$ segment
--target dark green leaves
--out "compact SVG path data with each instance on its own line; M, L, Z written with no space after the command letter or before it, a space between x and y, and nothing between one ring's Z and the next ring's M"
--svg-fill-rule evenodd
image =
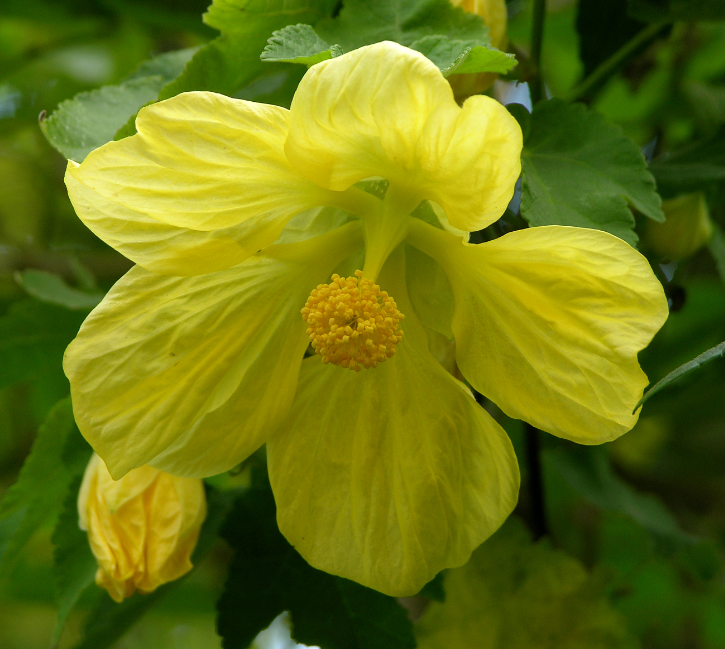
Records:
M329 45L317 36L311 26L299 24L289 26L281 30L274 32L260 58L264 61L298 63L310 66L321 61L341 55L342 51L339 45Z
M144 105L155 100L162 87L179 75L195 50L187 49L164 54L142 64L134 74L118 85L104 87L77 95L72 99L61 103L51 116L40 122L43 132L51 144L67 158L80 162L94 149L114 139L117 131Z
M40 427L37 438L16 482L8 489L0 503L0 521L12 518L12 532L8 534L8 541L0 550L0 578L10 569L27 542L38 527L56 515L60 511L73 478L81 473L90 456L90 448L77 430L73 417L70 397L59 402L50 412L44 424Z
M416 646L405 610L394 599L344 579L311 568L279 532L276 525L274 502L268 487L252 489L238 501L229 519L224 536L237 551L230 567L225 591L219 602L218 630L223 639L224 649L246 649L257 634L285 610L291 613L294 640L307 645L315 645L331 649L402 649Z
M699 21L718 21L725 20L725 4L720 0L628 0L630 15L640 20L649 21L684 21L688 22Z
M85 316L84 312L75 312L59 307L30 300L14 303L7 315L0 318L0 387L11 385L15 383L50 373L59 373L65 348L75 336Z
M664 220L660 199L655 190L654 180L647 169L645 159L636 145L624 135L619 127L607 123L603 117L579 104L569 105L558 99L537 104L531 116L530 131L526 139L522 156L523 176L521 211L523 217L533 226L557 224L606 230L635 246L637 237L633 230L634 220L629 205L656 221Z
M682 365L671 372L649 389L635 407L634 412L650 398L672 383L712 360L725 356L725 341L702 353L692 360Z
M657 181L658 186L665 191L668 196L683 193L701 188L705 185L725 183L725 126L721 128L711 136L682 148L665 157L660 158L652 162L651 170Z
M79 528L77 503L81 480L80 473L72 482L67 492L67 496L52 538L54 546L54 570L56 582L56 596L59 609L54 634L50 646L56 646L60 639L64 627L70 613L81 595L94 581L97 564L89 546L87 533Z
M603 509L622 513L656 536L678 542L691 542L695 539L684 532L667 508L655 497L638 492L614 473L606 456L600 448L570 445L548 451L544 454L546 463L560 473L574 490L592 503Z

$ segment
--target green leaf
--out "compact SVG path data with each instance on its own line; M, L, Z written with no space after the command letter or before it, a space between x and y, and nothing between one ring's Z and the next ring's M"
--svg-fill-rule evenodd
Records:
M672 22L677 21L693 22L698 21L720 21L725 20L725 4L720 0L628 0L629 6L629 13L632 17L649 22L662 21Z
M668 155L653 161L651 165L651 170L657 181L658 186L668 196L672 196L703 188L711 184L725 183L725 125L709 137L688 145Z
M0 317L0 388L53 372L62 373L61 366L64 350L75 336L86 314L31 300L13 303L6 316Z
M447 77L452 74L489 72L493 73L506 74L517 65L515 56L501 51L475 41L452 40L445 36L426 36L412 43L411 48L422 53L439 67L443 75Z
M196 49L192 48L168 53L141 64L137 71L122 83L78 94L72 99L62 102L48 118L41 120L41 129L52 146L67 158L80 162L94 149L114 139L115 134L143 106L155 100L160 90L170 81L179 75Z
M672 383L702 366L712 360L725 356L725 341L699 355L695 358L672 371L659 381L645 393L635 407L633 413L650 398Z
M0 520L14 517L12 536L8 536L0 561L0 579L4 576L14 563L37 528L58 513L64 500L73 477L81 473L90 455L90 448L76 429L69 396L54 406L43 425L39 429L37 437L16 482L6 492L0 504Z
M560 473L573 489L590 502L603 509L618 512L627 516L656 536L680 543L691 543L696 539L683 531L669 510L654 496L638 492L614 473L604 452L599 447L587 447L569 445L545 451L544 460L546 465Z
M604 117L580 104L569 105L559 99L537 104L531 116L531 128L522 153L523 176L521 214L533 226L557 224L605 230L636 246L637 237L633 229L634 219L628 204L655 221L664 221L659 196L643 155L637 146L625 136L619 127L607 122Z
M311 66L321 61L340 56L343 52L339 45L329 45L317 36L310 25L297 24L288 26L273 33L261 56L261 61L297 63Z
M246 649L257 635L285 610L290 611L294 639L300 643L334 649L399 649L415 647L411 624L404 609L394 599L350 581L311 568L277 530L273 497L268 485L254 487L238 500L224 534L237 553L230 566L226 586L218 605L218 627L225 649Z
M436 575L433 579L424 586L419 593L420 596L424 596L434 601L441 602L445 602L444 572L442 571Z
M57 646L70 613L84 591L94 582L94 578L98 565L89 545L87 534L79 528L79 522L77 503L82 476L78 475L73 481L68 490L65 502L52 537L54 547L54 574L56 582L56 601L59 607L55 628L51 642L51 648Z
M28 269L23 271L16 271L15 276L16 280L30 296L44 302L64 307L73 310L90 310L103 300L104 294L99 292L88 293L68 286L60 276L42 270Z
M541 649L546 648L569 649L634 649L640 645L629 631L620 613L615 610L606 596L606 583L601 574L589 574L579 561L560 550L553 549L546 539L534 544L519 519L511 517L498 532L476 550L466 565L445 572L446 599L445 603L433 602L425 611L415 628L419 649L448 649L452 647L468 647L478 649Z
M448 0L347 0L336 18L321 22L315 26L316 33L324 40L330 43L339 43L346 52L367 45L385 40L393 41L407 46L427 36L444 36L452 40L472 41L479 45L491 45L488 29L480 16L453 7Z
M708 245L708 249L715 260L718 272L723 282L725 282L725 232L717 226L715 225L712 237Z
M118 604L111 599L105 592L101 592L95 606L88 616L83 638L73 649L109 649L150 609L160 600L175 589L193 573L210 553L218 541L219 532L239 494L238 490L220 491L207 487L207 515L202 528L196 548L191 559L195 568L180 579L163 585L148 595L135 595Z
M265 0L215 0L204 18L207 24L222 32L221 36L202 47L190 61L181 75L162 89L158 99L165 99L189 90L204 90L217 92L231 96L263 74L265 67L260 55L267 43L270 34L287 26L302 23L314 24L332 13L335 3L331 0L286 0L280 8L279 3L270 3Z

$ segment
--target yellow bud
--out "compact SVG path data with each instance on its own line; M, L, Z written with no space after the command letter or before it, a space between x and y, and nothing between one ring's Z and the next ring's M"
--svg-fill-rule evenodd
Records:
M707 244L713 233L713 227L705 197L702 192L695 192L664 201L662 207L666 220L662 223L648 221L644 238L647 245L658 255L664 259L672 261L682 259L690 256Z
M451 4L461 8L465 11L476 14L482 17L490 32L492 46L500 50L505 50L508 44L507 33L507 12L505 0L451 0ZM453 74L448 78L457 101L461 102L469 96L482 93L492 86L498 75L494 73L481 73L477 74Z
M102 459L94 454L86 469L78 498L79 526L88 532L89 543L99 565L95 579L97 584L105 589L117 603L137 591L148 594L162 584L179 578L192 568L190 557L196 545L200 529L206 514L206 503L202 479L176 477L149 466L144 466L130 471L118 481L113 481Z

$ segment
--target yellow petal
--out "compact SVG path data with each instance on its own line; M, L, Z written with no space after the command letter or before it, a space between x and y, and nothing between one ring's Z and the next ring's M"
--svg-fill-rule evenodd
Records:
M285 158L283 147L288 128L288 111L282 108L234 99L208 92L189 92L144 108L139 113L136 124L138 133L131 137L109 143L92 152L79 166L69 166L68 173L88 191L76 207L80 217L85 220L84 202L93 202L92 191L119 206L172 226L207 231L233 227L247 221L246 244L260 249L274 240L290 217L304 209L325 203L326 194L295 172ZM114 232L113 221L119 217L119 210L99 202L94 208L109 212L107 228ZM91 213L88 217L99 229L103 229L103 220Z
M289 135L285 145L287 156L298 172L321 186L340 191L365 178L382 176L418 199L431 199L442 207L453 226L468 231L481 229L501 216L513 194L514 184L520 172L521 129L505 108L489 97L471 97L461 109L456 103L449 85L435 65L421 54L392 42L383 42L356 50L313 66L301 81L291 106Z
M514 232L482 245L470 245L418 221L412 224L409 241L437 259L448 273L455 296L453 330L457 345L457 362L463 374L477 390L493 400L509 416L525 420L549 433L588 445L612 440L632 428L638 417L631 413L648 382L637 361L637 353L646 346L668 317L665 295L645 258L620 239L602 231L556 226L539 227Z
M153 272L171 275L196 275L224 269L241 262L262 248L282 230L284 223L277 220L251 219L232 227L209 231L202 231L179 227L160 222L139 211L132 210L114 200L108 199L93 189L79 182L73 172L79 165L70 160L65 180L69 195L77 213L88 228L109 245L136 263Z
M102 458L115 479L145 463L178 475L205 476L228 470L252 453L284 418L295 391L300 362L308 341L299 311L312 287L328 278L334 266L361 242L359 223L351 223L327 234L301 243L269 247L276 257L254 257L239 265L216 273L187 278L166 277L135 267L117 283L87 319L66 353L64 368L70 380L75 417L81 431Z
M475 401L468 389L446 372L428 353L426 337L410 306L405 290L403 249L398 249L381 273L380 284L406 313L404 337L395 356L375 368L357 373L337 366L323 365L317 355L303 362L299 390L289 418L267 444L270 478L278 508L277 517L280 530L312 566L395 596L414 594L441 569L465 563L474 548L497 529L516 504L519 478L515 455L507 435Z

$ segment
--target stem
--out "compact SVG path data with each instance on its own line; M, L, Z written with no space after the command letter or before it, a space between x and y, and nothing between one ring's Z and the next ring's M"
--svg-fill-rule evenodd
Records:
M543 81L541 74L541 57L546 9L546 0L534 0L530 61L533 69L533 75L529 81L529 85L533 104L535 104L544 98Z
M531 526L535 541L549 534L546 519L541 461L540 431L529 424L525 424L526 440L526 449L528 469L528 485L531 513Z
M611 77L631 58L643 47L655 40L670 24L666 22L652 23L640 31L629 41L596 68L590 75L571 90L565 98L568 101L576 101L586 98L605 83Z

